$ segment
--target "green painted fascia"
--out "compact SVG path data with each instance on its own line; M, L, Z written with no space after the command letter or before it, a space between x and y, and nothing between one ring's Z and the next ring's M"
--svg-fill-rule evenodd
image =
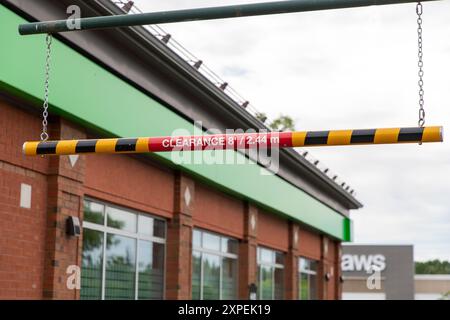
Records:
M52 49L50 89L50 111L68 118L83 125L117 137L130 137L171 135L174 130L182 128L192 133L194 125L147 95L66 45L54 39ZM346 224L348 219L276 175L262 175L263 168L247 159L241 154L231 150L229 155L246 161L246 165L206 165L184 164L178 167L206 182L257 204L274 212L299 221L334 237L345 241L351 239ZM19 36L17 29L19 24L26 20L0 4L0 41L3 45L0 51L0 85L4 90L13 91L31 101L40 101L43 94L45 49L45 35ZM153 155L166 162L172 162L170 153L160 153Z
M343 233L344 237L344 241L351 242L353 241L353 233L352 235L353 227L353 222L351 219L347 218L345 218L344 223L344 229Z

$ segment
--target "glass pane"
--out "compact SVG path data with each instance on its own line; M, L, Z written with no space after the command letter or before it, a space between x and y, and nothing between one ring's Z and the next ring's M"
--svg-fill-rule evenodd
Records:
M222 260L222 299L237 299L237 279L238 275L237 268L237 259L225 258L225 256Z
M238 241L236 240L224 237L222 237L221 240L222 244L221 247L221 251L227 253L239 254L238 253Z
M201 232L197 230L194 230L193 233L193 247L200 248L201 246Z
M309 298L309 290L308 279L308 275L303 273L300 273L299 290L299 299L304 300L308 300Z
M100 204L90 201L85 200L84 203L84 221L86 221L102 225L104 224L104 205Z
M275 263L278 264L284 265L284 254L280 252L275 252Z
M224 252L228 252L228 243L229 239L224 237L221 237L221 251Z
M139 275L138 282L138 299L163 299L164 259L164 244L154 243L149 241L139 240L139 253L138 257L139 261L138 266Z
M300 258L299 261L299 271L302 271L309 270L309 260L302 258Z
M135 279L136 267L135 263L136 251L136 240L131 238L110 234L107 235L106 254L106 272L105 295L105 299L135 299Z
M275 268L274 271L274 279L275 283L274 294L274 299L279 300L283 299L284 297L284 270L280 268Z
M317 272L317 261L310 261L310 270L313 272Z
M136 214L131 213L117 208L108 207L106 208L107 216L107 225L110 227L131 232L136 232L136 218L137 218Z
M220 251L220 237L216 235L211 234L206 232L203 232L202 238L203 242L203 248L216 251Z
M309 275L309 287L310 285L309 292L309 296L311 300L316 300L318 299L317 284L317 279L318 279L316 275Z
M82 268L81 275L81 286L80 299L101 299L102 277L103 244L103 233L98 231L84 229L83 234Z
M156 237L165 238L165 221L157 219L144 215L138 215L138 231L139 233L147 235Z
M197 251L193 251L192 268L192 299L195 300L200 300L201 298L200 294L201 276L201 253Z
M259 279L260 281L259 285L260 291L260 298L264 300L272 300L273 298L272 292L273 290L273 279L272 274L273 272L272 267L261 265L260 267L260 271L261 275Z
M269 263L273 263L274 261L274 256L273 258L274 253L273 251L268 249L262 248L260 250L260 261L262 262Z
M154 219L150 217L143 215L139 215L138 220L138 232L142 234L145 234L151 236L153 235L153 225Z
M165 232L166 230L165 225L165 221L157 219L154 219L154 223L153 236L156 237L165 238Z
M220 257L212 255L207 254L203 254L203 299L206 300L219 299L220 283Z

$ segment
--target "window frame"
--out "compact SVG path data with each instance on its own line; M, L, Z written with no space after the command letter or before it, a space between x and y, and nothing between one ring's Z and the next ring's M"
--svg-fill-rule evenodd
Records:
M234 253L222 252L222 238L234 240L239 244L239 239L234 238L217 233L207 230L199 228L194 227L192 233L192 248L191 257L193 256L193 252L195 251L200 253L200 296L199 300L203 300L204 264L204 253L210 255L219 256L220 260L219 290L219 300L222 300L223 278L223 258L228 258L236 260L236 299L240 298L239 297L239 253ZM219 251L203 248L203 234L205 233L219 237ZM194 232L200 232L200 247L195 245L193 240L194 238ZM191 287L191 293L192 291L192 285ZM192 273L191 276L192 279Z
M262 275L261 266L267 266L272 268L272 295L271 300L275 300L275 269L279 269L283 270L283 281L282 285L283 291L283 295L282 299L286 298L285 297L285 291L284 293L285 285L285 264L276 263L276 253L282 254L283 258L283 262L285 262L285 253L282 251L270 248L263 246L257 246L257 261L258 293L257 295L259 300L262 300L262 290L260 285L262 282ZM261 261L261 250L266 250L271 251L274 262Z
M164 244L163 277L163 286L162 299L165 299L166 295L166 279L167 239L167 221L164 219L145 212L118 205L94 198L85 196L83 199L83 212L82 231L85 228L103 233L102 262L102 277L101 281L102 285L101 290L101 300L105 300L106 270L106 251L107 235L110 234L128 237L134 239L136 242L136 252L135 263L136 267L135 272L135 289L134 300L139 300L139 248L140 250L139 244L140 240L149 241L153 243ZM136 232L131 232L114 228L107 225L108 220L106 207L118 209L136 215ZM165 238L156 237L140 233L139 232L139 216L145 216L164 222L164 234ZM84 220L84 201L92 202L103 206L103 224L99 224L87 221Z

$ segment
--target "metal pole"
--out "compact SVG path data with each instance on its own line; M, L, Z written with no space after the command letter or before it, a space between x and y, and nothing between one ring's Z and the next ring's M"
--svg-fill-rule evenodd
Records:
M239 134L225 134L194 136L177 136L129 138L47 141L24 142L23 151L25 155L63 155L85 153L137 153L183 151L237 149L268 148L279 148L313 146L331 146L344 145L414 143L437 142L443 142L442 127L436 126L432 127L392 128L352 130L281 132L247 133Z
M292 0L288 1L283 1L251 4L189 9L170 11L127 15L127 14L120 15L80 18L80 29L74 28L73 20L65 20L49 21L23 24L19 26L19 33L22 35L45 33L52 33L83 30L125 27L140 25L158 24L191 21L218 19L287 13L334 9L358 7L377 5L400 4L404 3L417 2L417 0ZM436 0L422 0L425 1L438 1Z

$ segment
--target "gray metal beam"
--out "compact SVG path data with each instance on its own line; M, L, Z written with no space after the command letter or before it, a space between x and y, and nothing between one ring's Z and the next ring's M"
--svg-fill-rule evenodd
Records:
M61 20L32 23L23 24L19 26L19 33L23 35L46 33L53 33L84 30L112 28L132 26L192 21L217 19L241 17L311 11L359 7L375 5L382 5L418 2L417 0L292 0L288 1L284 1L237 5L179 10L162 12L146 13L141 14L106 16L82 18L79 19L80 25L79 29L73 29L73 20ZM436 0L422 0L425 1L438 1Z

